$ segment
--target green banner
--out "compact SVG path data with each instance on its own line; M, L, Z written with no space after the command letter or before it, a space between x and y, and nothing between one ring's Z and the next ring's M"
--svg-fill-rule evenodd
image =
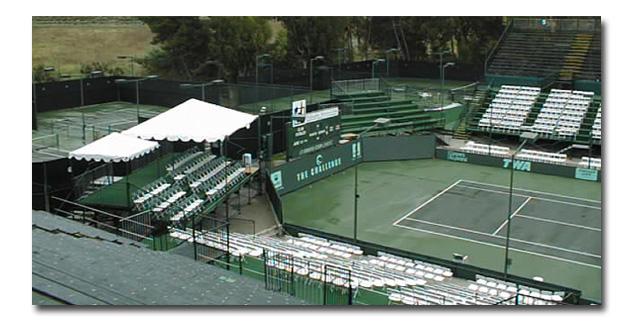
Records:
M575 178L577 179L593 181L597 181L598 179L598 170L594 169L576 168L575 173Z

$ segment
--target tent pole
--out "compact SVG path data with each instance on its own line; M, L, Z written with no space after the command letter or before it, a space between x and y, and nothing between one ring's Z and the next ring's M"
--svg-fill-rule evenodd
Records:
M131 208L130 201L130 185L129 181L130 171L130 161L126 162L126 197L127 205L128 209Z

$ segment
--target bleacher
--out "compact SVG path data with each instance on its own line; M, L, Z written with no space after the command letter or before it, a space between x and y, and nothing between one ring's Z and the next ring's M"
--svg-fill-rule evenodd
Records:
M552 89L530 130L534 132L550 136L572 139L575 139L578 134L588 109L592 101L593 92L563 90L557 89Z
M601 104L598 109L596 117L592 126L592 128L591 135L593 139L601 140Z
M528 77L546 79L563 82L569 82L575 80L587 80L594 81L601 78L601 41L600 22L589 19L584 20L570 19L548 19L547 25L535 24L539 19L524 19L518 18L513 20L507 31L498 44L486 71L488 75Z
M523 149L516 155L516 159L537 162L556 164L563 164L567 159L567 154L552 153L526 149Z
M346 114L341 117L342 134L353 133L357 134L366 130L374 125L373 121L378 118L388 118L392 121L383 127L376 127L371 131L387 131L391 132L410 131L422 131L437 128L439 123L439 119L431 119L430 115L422 110L410 100L391 100L384 92L375 90L371 91L364 91L334 95L333 98L341 102L352 103L353 107L348 115Z
M166 167L168 174L141 188L133 196L135 209L139 211L151 210L155 218L161 220L177 221L199 214L208 209L224 197L237 186L243 184L247 177L245 169L239 162L234 162L222 157L199 151L194 147L181 155Z
M533 107L540 94L540 88L536 87L519 86L511 85L502 85L500 89L478 122L478 127L483 130L492 130L506 132L519 132L521 129L530 111Z
M595 158L584 156L582 156L580 164L579 162L579 167L584 168L588 168L601 170L601 158Z
M501 157L506 157L510 155L510 151L509 147L499 146L497 145L479 144L472 141L468 141L465 146L460 147L460 149L466 152L477 154L485 155L489 155Z
M454 278L450 268L422 261L409 259L384 252L377 252L377 255L365 255L359 247L314 236L300 233L298 237L286 236L285 239L235 233L231 233L227 241L227 235L208 231L196 231L196 243L223 251L227 251L226 245L228 240L228 252L234 256L247 256L255 258L269 258L264 261L269 268L274 268L294 273L298 276L321 282L329 282L342 287L372 289L387 293L390 304L421 305L471 305L516 304L513 300L502 302L518 295L523 304L556 304L562 301L564 293L554 293L498 280L477 276L477 281ZM171 237L193 243L192 231L172 228L170 232ZM336 273L325 273L327 266L349 271L350 275L340 275ZM284 258L274 256L275 253L287 255Z

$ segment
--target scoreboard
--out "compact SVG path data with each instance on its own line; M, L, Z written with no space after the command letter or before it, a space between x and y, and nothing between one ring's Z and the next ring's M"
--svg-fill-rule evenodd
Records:
M341 125L339 107L332 107L308 113L301 114L300 110L296 115L293 108L293 121L287 124L287 147L288 158L295 158L321 150L330 147L335 146L340 137Z

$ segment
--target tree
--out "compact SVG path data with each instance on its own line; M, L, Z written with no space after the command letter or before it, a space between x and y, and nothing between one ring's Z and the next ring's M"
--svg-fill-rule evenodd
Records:
M330 55L330 49L343 47L345 44L345 34L348 23L348 17L279 17L278 19L282 21L287 31L287 54L288 64L293 67L307 67L310 59L317 55L326 56Z
M207 60L209 52L210 36L210 30L199 17L140 17L139 19L148 25L154 36L152 43L159 44L166 57L169 61L173 76L183 76L190 81L193 77L192 71Z

